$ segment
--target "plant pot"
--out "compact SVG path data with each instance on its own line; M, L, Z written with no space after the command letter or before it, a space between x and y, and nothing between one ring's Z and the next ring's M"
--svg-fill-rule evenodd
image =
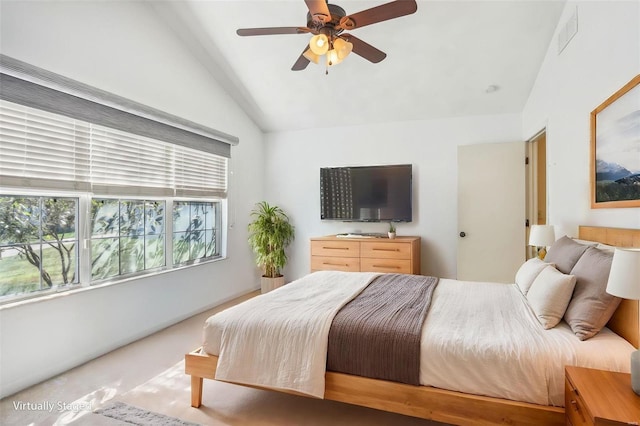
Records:
M264 294L284 285L285 281L284 280L284 276L281 276L273 278L262 276L261 279L261 294Z
M394 232L388 232L388 238L391 239L395 239L396 237L396 233Z

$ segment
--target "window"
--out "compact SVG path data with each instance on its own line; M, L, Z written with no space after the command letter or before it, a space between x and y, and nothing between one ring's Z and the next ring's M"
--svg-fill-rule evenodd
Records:
M40 290L53 289L78 283L78 238L76 222L78 215L78 198L59 198L35 196L24 196L0 195L0 296L29 293Z
M173 261L174 265L184 264L201 259L219 255L217 236L217 230L221 228L218 224L218 203L208 202L194 202L180 201L173 204Z
M164 216L165 206L165 201L97 199L93 199L91 203L91 272L92 280L98 280L159 268L165 265L165 220Z
M222 201L227 197L228 160L231 155L231 145L238 144L238 138L128 100L0 54L0 183L0 229L0 303L22 294L114 280L124 277L190 265L221 256Z

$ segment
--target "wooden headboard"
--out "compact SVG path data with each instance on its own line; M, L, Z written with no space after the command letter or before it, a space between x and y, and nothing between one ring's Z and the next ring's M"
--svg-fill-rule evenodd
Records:
M638 348L640 344L640 301L623 299L620 305L607 325L607 327L631 343L634 347ZM601 227L579 226L579 238L584 240L595 241L605 244L618 247L629 247L640 248L640 229L629 229Z

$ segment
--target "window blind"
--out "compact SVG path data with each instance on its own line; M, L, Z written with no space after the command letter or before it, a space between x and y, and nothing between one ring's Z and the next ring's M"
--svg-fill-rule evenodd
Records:
M197 150L230 158L230 145L237 145L239 141L237 137L225 133L132 101L4 55L0 54L0 99L42 110L71 117L79 120Z
M89 126L85 123L37 110L31 110L23 106L0 101L0 184L5 186L38 187L49 189L90 190L89 180Z
M0 101L0 183L4 186L16 186L49 189L65 189L88 190L98 194L149 196L206 196L227 197L227 158L220 156L90 123L5 101Z

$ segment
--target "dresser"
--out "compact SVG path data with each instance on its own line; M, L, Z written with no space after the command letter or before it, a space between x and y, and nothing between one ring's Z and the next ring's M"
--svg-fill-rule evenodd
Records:
M311 250L311 272L322 270L334 270L352 272L372 272L420 274L420 249L421 241L420 237L398 237L394 239L382 238L342 238L334 236L310 238Z

